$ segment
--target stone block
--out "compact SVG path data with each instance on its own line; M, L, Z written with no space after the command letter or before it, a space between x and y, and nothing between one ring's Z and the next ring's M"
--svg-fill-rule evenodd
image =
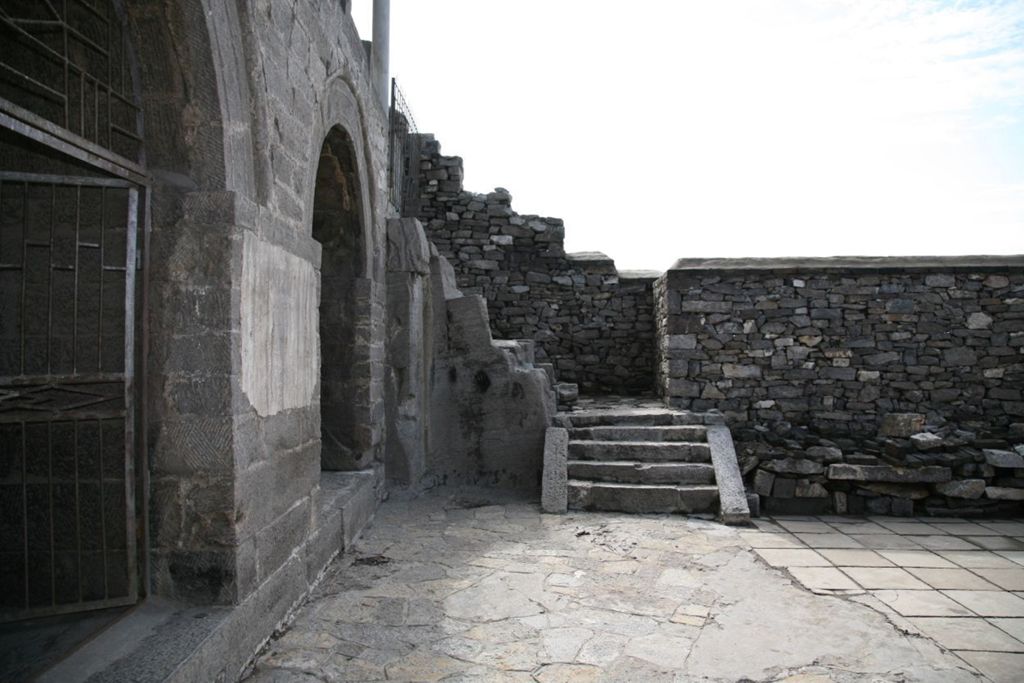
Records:
M982 452L986 463L994 467L1007 468L1024 468L1024 456L1012 451L989 449L983 449Z
M1020 488L998 487L990 486L985 488L985 496L990 499L996 500L1019 501L1024 501L1024 488Z
M944 365L952 367L971 366L977 364L977 354L973 349L965 347L955 347L943 350L943 361Z
M772 491L772 497L777 498L792 498L795 496L796 484L796 480L790 479L776 478L774 484Z
M976 312L970 314L967 318L966 324L968 329L976 330L987 329L991 326L993 319L983 312Z
M808 458L815 461L828 464L842 462L843 456L841 449L835 447L815 446L807 449L805 453Z
M910 440L916 450L921 451L931 451L942 447L945 442L943 438L935 434L924 432L911 435Z
M955 276L947 274L934 274L925 276L925 282L926 286L933 287L949 288L955 286Z
M882 424L878 434L881 436L907 438L922 431L925 423L925 415L918 413L890 413L883 417Z
M826 470L823 465L812 460L800 458L783 458L785 459L770 460L762 463L761 467L771 472L782 474L808 475L821 474Z
M953 498L968 499L976 499L981 497L985 492L986 484L984 479L965 479L935 484L935 490L938 494Z
M542 482L542 509L547 513L561 514L567 512L567 474L568 430L557 427L551 427L546 430L545 437Z
M727 363L722 363L722 373L726 378L749 379L757 379L762 377L762 371L760 366L754 365Z
M399 218L387 220L387 245L388 249L387 262L388 270L394 272L412 272L425 275L430 273L430 254L429 243L420 221L414 218Z
M829 465L827 475L830 480L842 480L872 482L910 483L937 483L950 481L953 475L949 467L929 466L914 468L901 468L884 465L857 465L844 463Z
M754 491L761 496L770 496L775 480L775 475L765 470L760 469L755 473L754 480Z
M861 488L882 495L913 500L920 500L926 498L930 495L930 491L927 487L903 484L880 482L869 482L861 485Z

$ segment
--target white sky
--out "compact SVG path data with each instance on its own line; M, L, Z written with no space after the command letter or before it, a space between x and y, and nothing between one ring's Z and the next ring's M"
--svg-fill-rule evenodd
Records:
M465 158L466 189L484 193L499 185L512 191L514 210L564 218L567 251L604 251L623 269L664 269L680 257L819 255L991 254L1024 253L1024 0L1001 2L861 0L391 0L391 70L407 96L420 131L436 134L444 153ZM369 40L371 0L353 0L359 34Z

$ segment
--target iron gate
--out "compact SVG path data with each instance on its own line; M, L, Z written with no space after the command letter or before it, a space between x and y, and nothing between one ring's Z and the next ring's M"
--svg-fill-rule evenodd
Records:
M134 472L134 354L135 268L139 199L137 186L125 180L0 172L0 499L0 621L132 603L137 595Z

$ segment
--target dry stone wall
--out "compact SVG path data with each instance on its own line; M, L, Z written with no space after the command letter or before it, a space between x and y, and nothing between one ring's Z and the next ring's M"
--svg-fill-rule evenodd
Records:
M403 214L420 218L432 243L454 266L459 287L467 294L479 294L486 298L492 330L497 338L535 340L538 362L552 363L559 381L577 383L584 393L642 394L653 391L654 329L652 286L657 273L618 272L611 259L600 253L565 254L564 247L564 225L561 219L519 214L512 209L510 192L501 188L485 195L464 191L462 158L441 155L439 143L428 135L417 135L410 138L410 162L419 164L419 174L411 173Z
M657 370L659 390L673 407L723 411L734 431L751 485L764 498L768 510L954 514L1018 511L1024 491L1024 379L1024 260L1020 256L934 259L769 259L680 261L656 283L659 337Z

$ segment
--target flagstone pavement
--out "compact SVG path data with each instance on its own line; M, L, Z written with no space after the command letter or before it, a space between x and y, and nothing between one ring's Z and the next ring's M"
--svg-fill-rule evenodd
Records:
M290 625L267 645L249 679L253 683L284 683L320 681L682 681L895 682L1024 681L1024 521L824 517L763 517L751 528L732 528L699 518L598 513L541 514L536 502L506 498L496 505L494 491L440 490L412 500L391 499L381 507L371 527L331 568L310 599L297 610Z

